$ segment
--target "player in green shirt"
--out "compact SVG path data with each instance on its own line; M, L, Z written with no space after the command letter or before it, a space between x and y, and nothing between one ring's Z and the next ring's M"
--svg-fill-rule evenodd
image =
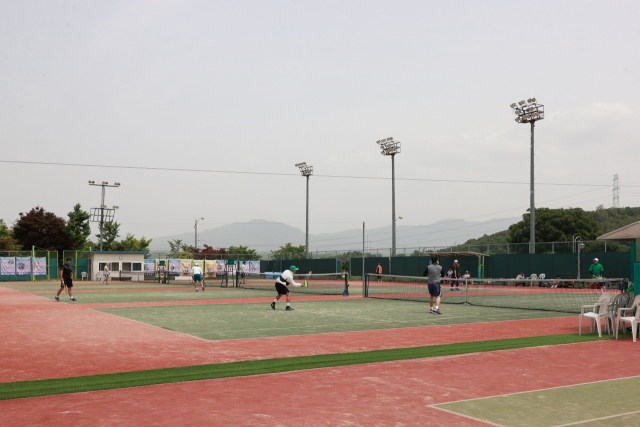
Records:
M589 270L592 274L592 278L597 279L601 279L604 271L604 267L600 264L598 258L594 258L593 263L589 268ZM600 289L601 289L600 283L594 282L591 287L591 289L596 289L596 290L593 292L597 294L597 289ZM603 292L604 294L604 289L602 289L602 294Z

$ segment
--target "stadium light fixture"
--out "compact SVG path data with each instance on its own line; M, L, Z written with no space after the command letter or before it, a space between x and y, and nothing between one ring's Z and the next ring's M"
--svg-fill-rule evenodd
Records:
M106 187L112 187L116 188L122 185L118 182L112 185L105 181L100 184L96 184L94 180L89 180L89 186L99 186L102 188L101 203L100 208L91 208L91 222L98 222L100 225L100 251L103 251L103 245L104 223L113 221L115 210L119 209L118 205L110 209L105 204L105 191Z
M389 138L384 138L376 142L379 146L381 150L381 154L385 156L391 156L392 162L392 256L396 256L396 226L395 203L395 155L401 153L401 141L395 141L393 137L387 137Z
M301 175L307 178L306 181L306 222L305 245L305 256L307 260L309 256L309 179L313 172L313 167L305 163L307 162L301 162L294 165L299 168Z
M535 251L535 200L534 177L534 129L536 121L544 119L544 105L537 103L536 97L510 104L510 106L517 116L515 120L518 123L530 123L531 127L530 160L530 236L529 253L534 255Z

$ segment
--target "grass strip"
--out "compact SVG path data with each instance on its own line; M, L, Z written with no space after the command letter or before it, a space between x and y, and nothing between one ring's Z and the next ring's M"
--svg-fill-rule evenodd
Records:
M554 335L438 345L416 347L321 355L304 356L189 366L64 378L0 383L0 400L104 390L212 379L235 377L322 368L453 355L533 347L578 343L605 340L614 338L608 335L601 338L594 334L578 336L577 334Z

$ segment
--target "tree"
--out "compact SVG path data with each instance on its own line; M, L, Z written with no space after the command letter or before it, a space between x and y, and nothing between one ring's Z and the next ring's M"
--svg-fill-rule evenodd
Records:
M116 250L113 249L114 243L119 236L119 229L120 225L117 221L115 222L104 222L103 227L104 236L102 240L103 242L103 246L102 250L107 251ZM100 233L95 235L100 242Z
M253 259L259 260L262 256L258 255L255 249L250 249L246 246L238 245L240 246L230 246L228 249L229 254L232 255L238 254L239 255L251 255Z
M594 240L599 234L598 225L591 215L580 208L559 209L539 208L535 210L535 229L537 242L560 242L571 241L573 236L579 235L585 240ZM523 220L510 226L508 230L510 243L528 243L530 234L529 220L530 216L528 213L523 215Z
M88 248L89 243L87 238L90 236L91 232L89 220L90 216L88 212L82 210L79 203L74 206L74 210L68 213L68 219L65 231L72 241L74 245L68 249L81 250Z
M135 238L133 234L127 233L126 238L119 242L115 242L111 245L112 249L109 250L128 251L149 251L149 245L153 239L145 239L144 235L140 240Z
M16 243L13 238L12 230L6 225L3 219L0 219L0 251L13 251L19 249Z
M176 239L166 242L170 245L170 249L172 253L176 253L180 251L183 244L181 239Z
M295 246L290 243L288 243L284 246L279 246L281 247L277 250L272 250L271 253L275 255L276 254L285 254L300 253L304 253L306 248L306 246L305 245Z
M66 225L65 220L55 215L54 213L45 211L44 208L37 206L25 214L21 212L13 227L13 237L18 245L24 250L31 250L33 245L43 249L61 251L72 247L73 243L65 231Z

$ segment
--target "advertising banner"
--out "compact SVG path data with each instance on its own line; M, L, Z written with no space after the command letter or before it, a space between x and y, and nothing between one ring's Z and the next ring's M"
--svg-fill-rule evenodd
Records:
M155 275L156 267L156 260L154 259L145 259L144 262L144 275L147 276L153 276Z
M205 269L203 269L204 272L206 277L212 278L216 277L216 261L214 260L206 260L205 263Z
M180 275L180 259L168 259L168 274L171 275Z
M225 275L225 267L226 261L224 260L215 260L216 264L216 274L219 275Z
M31 273L31 257L16 257L16 274L19 275L30 275Z
M46 276L47 274L47 266L46 268L47 262L46 263L47 259L46 257L34 257L33 260L33 275L42 276L42 275Z
M180 275L185 276L191 276L191 272L192 260L188 259L189 260L181 259L180 262Z
M260 261L250 261L250 273L253 275L258 275L260 272Z
M3 257L1 258L0 259L0 274L3 275L15 275L15 258L13 257Z

